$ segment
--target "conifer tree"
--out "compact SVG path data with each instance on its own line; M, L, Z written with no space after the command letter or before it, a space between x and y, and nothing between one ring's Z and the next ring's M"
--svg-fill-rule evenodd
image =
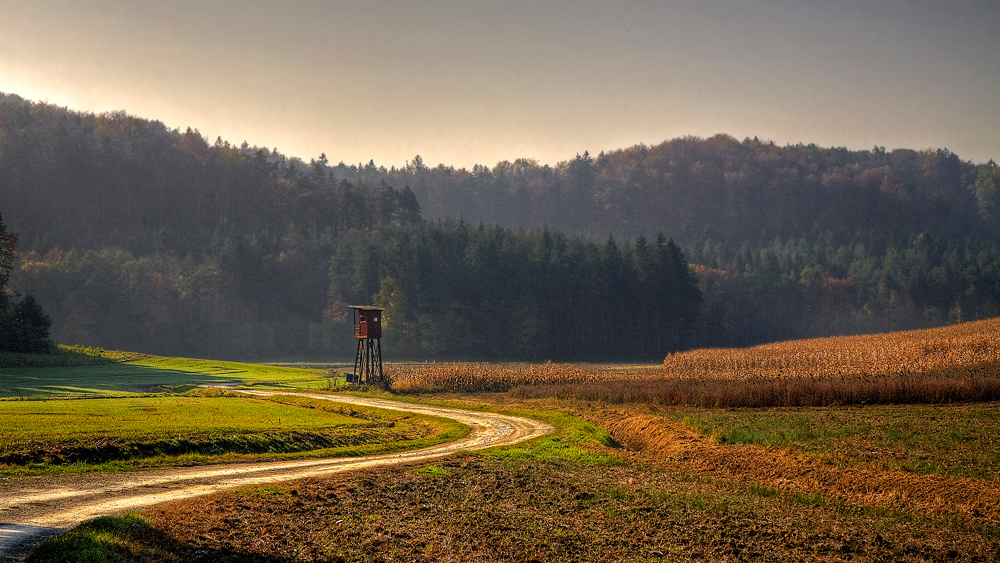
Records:
M45 352L49 347L49 331L52 321L43 311L30 294L20 301L15 301L8 292L6 288L13 263L17 242L16 234L7 232L0 215L0 351L27 352Z
M9 280L9 273L13 265L14 253L17 243L17 236L13 233L8 233L2 221L2 214L0 214L0 293L3 293Z

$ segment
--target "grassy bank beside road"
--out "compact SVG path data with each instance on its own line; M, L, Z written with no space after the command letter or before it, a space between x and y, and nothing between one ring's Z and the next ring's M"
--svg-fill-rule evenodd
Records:
M280 396L257 398L233 394L229 396L187 396L165 395L113 398L0 401L0 476L132 470L156 467L303 457L334 457L374 454L428 446L462 437L468 430L454 421L340 404L335 402Z

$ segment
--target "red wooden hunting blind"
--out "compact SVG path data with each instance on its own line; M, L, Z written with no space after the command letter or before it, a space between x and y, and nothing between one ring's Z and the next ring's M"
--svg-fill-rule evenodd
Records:
M358 344L353 375L347 381L362 384L377 384L384 387L387 382L383 373L380 342L381 334L381 324L383 308L368 306L349 306L353 311L353 332Z
M380 339L381 335L381 317L383 309L375 307L363 306L351 306L355 311L355 319L354 330L355 338L360 339Z

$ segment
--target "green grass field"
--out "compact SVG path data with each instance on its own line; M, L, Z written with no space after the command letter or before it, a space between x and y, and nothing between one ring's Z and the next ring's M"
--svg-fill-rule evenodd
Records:
M469 428L450 420L284 395L262 398L210 390L208 396L174 395L86 399L0 400L0 477L97 471L122 471L169 466L301 457L332 457L376 454L428 446L463 437Z
M313 389L328 388L336 382L326 370L282 367L224 361L166 357L89 349L61 347L58 353L27 358L24 354L7 362L18 367L0 367L0 398L39 397L127 396L197 385L254 386L273 389Z
M898 469L921 474L937 474L1000 480L1000 451L995 445L1000 443L1000 403L980 404L754 409L665 409L663 414L723 443L771 446L797 451L844 466L862 466L878 469Z
M7 476L93 471L121 471L153 467L308 456L340 456L374 454L427 446L462 437L469 429L453 421L289 396L255 397L200 386L249 387L280 390L329 389L340 384L335 375L324 369L305 369L198 359L174 358L90 349L60 347L54 354L5 356L0 359L0 371L0 475Z
M263 431L279 427L287 431L321 429L363 424L367 421L313 408L295 408L272 401L238 397L161 396L109 399L21 401L4 401L0 414L0 433L4 436L0 451L38 443L107 439L111 433L117 438L137 440L202 433L206 434Z

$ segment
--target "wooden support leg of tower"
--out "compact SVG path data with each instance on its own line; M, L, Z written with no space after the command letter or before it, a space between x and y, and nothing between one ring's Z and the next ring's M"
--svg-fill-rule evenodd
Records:
M371 339L367 339L365 349L366 351L364 361L365 359L365 384L370 385L374 383L374 369L372 357L373 345Z
M372 356L373 348L373 341L370 339L365 339L365 348L363 372L364 372L364 383L367 385L374 383L373 362Z
M361 385L369 385L376 384L385 386L385 378L383 370L380 342L380 339L364 339L358 341L358 349L356 354L354 372L354 383Z
M381 384L381 366L378 358L380 348L378 339L369 339L368 357L369 367L369 384Z
M359 339L356 355L353 373L354 383L356 384L360 384L362 375L364 372L364 341Z

